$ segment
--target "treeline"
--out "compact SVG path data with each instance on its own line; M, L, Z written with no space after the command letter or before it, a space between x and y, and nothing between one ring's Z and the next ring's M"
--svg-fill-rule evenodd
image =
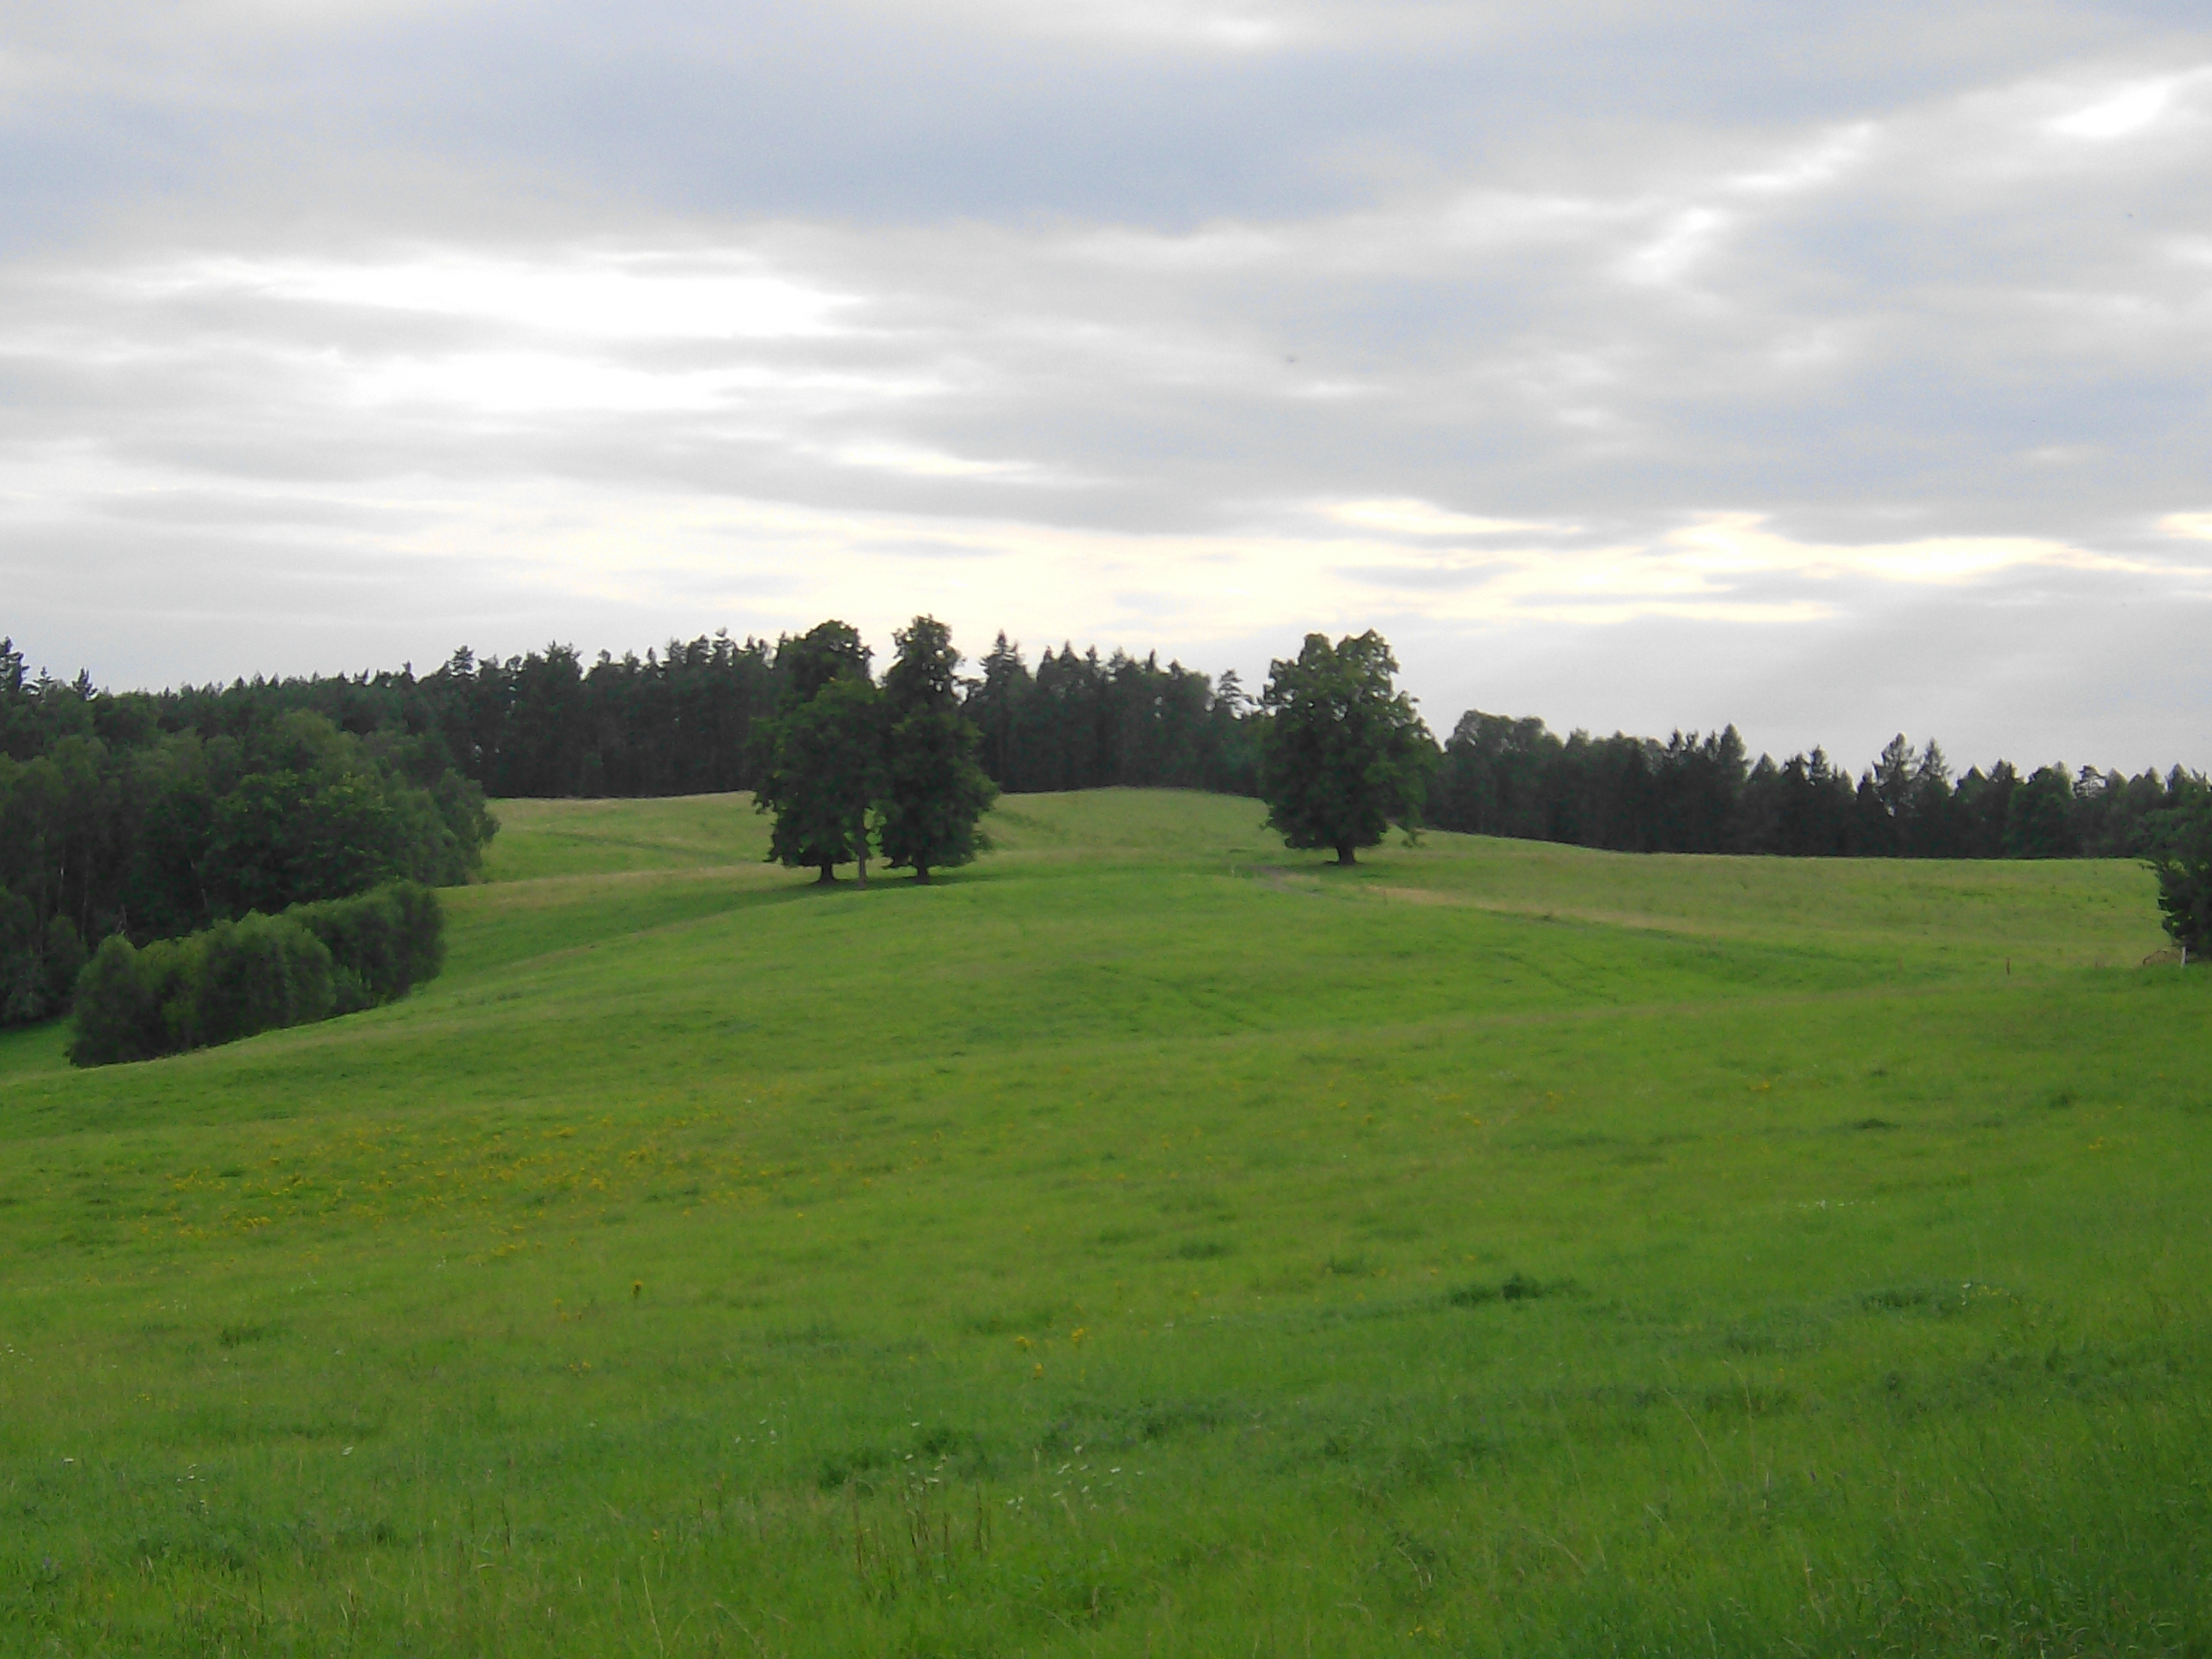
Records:
M749 789L775 818L772 857L822 871L874 854L925 879L986 845L977 821L995 793L1133 784L1262 794L1292 845L1334 847L1345 863L1389 822L1630 851L1960 859L2145 856L2159 866L2170 927L2187 947L2206 948L2212 912L2212 793L2202 775L1996 766L1955 775L1937 745L1897 738L1857 777L1821 751L1752 761L1735 728L1655 738L1553 734L1541 721L1468 711L1440 748L1391 678L1396 665L1379 635L1309 640L1298 660L1274 663L1265 697L1156 657L1048 648L1033 671L1002 633L969 678L942 624L917 617L879 685L857 632L837 622L769 644L722 634L588 666L566 645L501 660L460 650L435 672L279 679L119 695L28 672L22 653L0 638L0 1025L50 1017L78 999L82 1058L141 1058L369 1005L434 969L437 907L392 897L469 878L496 829L485 795L647 795ZM424 925L397 975L373 965L389 941ZM359 910L321 908L382 886L388 896Z
M240 738L289 713L308 711L357 736L404 738L433 767L452 769L492 797L672 796L758 788L765 763L756 727L779 716L793 698L793 638L736 640L723 632L617 658L603 651L592 663L562 643L507 659L460 649L435 671L248 680L151 693L98 694L87 678L31 685L17 739L0 712L0 753L35 747L56 731L77 731L127 745L154 732ZM1179 787L1249 793L1257 771L1248 705L1232 672L1215 682L1176 663L1066 647L1046 650L1033 670L1003 634L955 695L984 736L982 766L1000 787L1018 792L1124 786Z
M196 738L215 775L266 743L291 714L315 714L358 744L356 753L433 797L465 863L484 832L481 807L458 784L491 796L664 795L764 787L772 750L763 733L794 701L795 638L735 640L722 631L646 653L587 660L565 644L504 659L461 649L434 671L251 680L151 693L98 693L88 679L26 681L21 656L0 641L0 752L23 763L76 736L117 755L144 755L169 739ZM2182 770L2134 776L2047 764L2025 773L2007 762L1955 776L1937 745L1894 741L1874 765L1856 774L1817 749L1782 761L1750 757L1735 730L1656 738L1553 733L1541 721L1469 711L1442 745L1424 817L1434 827L1626 850L1957 858L2139 855L2150 849L2160 813L2202 782ZM1048 648L1033 667L1002 634L956 690L960 708L981 735L976 757L988 779L1010 793L1121 785L1255 793L1262 714L1229 672L1217 678L1155 656ZM88 943L118 919L137 937L268 907L269 894L241 891L258 854L228 841L210 858L204 901L187 905L176 890L102 897L117 883L97 857L67 860L83 875L67 898L35 896L27 913L0 904L0 960L14 959L15 1005L52 999L25 966L56 915ZM389 872L440 878L422 861ZM63 884L64 860L52 858L51 886ZM13 873L0 873L10 892L27 894Z
M1437 828L1627 851L1966 859L2150 856L2161 843L2175 811L2207 799L2206 780L2180 768L2136 775L2046 764L2025 775L2008 761L1956 776L1935 741L1917 748L1900 735L1856 778L1817 748L1778 763L1764 754L1753 763L1734 726L1715 734L1675 733L1667 741L1617 734L1598 739L1579 731L1562 738L1535 718L1515 719L1470 710L1448 739L1429 793L1427 822Z
M74 683L30 678L13 643L0 640L0 1025L43 1018L62 1011L91 948L112 934L139 945L204 931L217 923L355 894L395 878L438 886L467 879L495 828L479 787L451 768L437 742L398 727L345 731L313 709L270 704L213 727L161 719L184 699L97 693L82 675Z
M293 906L273 916L255 911L198 933L136 946L119 933L105 939L76 985L70 1059L80 1066L139 1060L237 1040L263 1031L318 1021L392 1000L438 972L443 960L442 909L435 894L416 882L396 882L356 897Z
M1752 764L1733 726L1705 738L1678 732L1665 744L1626 737L1556 738L1540 721L1468 713L1442 751L1394 678L1398 664L1373 630L1335 641L1309 634L1297 659L1273 660L1261 700L1260 791L1269 823L1292 848L1333 848L1342 866L1393 826L1411 832L1430 821L1454 829L1635 851L1966 858L2142 857L2155 873L2162 921L2185 965L2212 949L2212 786L2176 766L2165 778L2043 767L2025 779L2006 763L1957 780L1934 742L1917 750L1900 734L1856 785L1817 749L1778 765L1768 756Z
M1162 669L1155 653L1139 660L1118 650L1103 661L1095 647L1079 655L1072 646L1044 652L1032 674L1018 649L1001 632L964 689L963 709L982 733L981 762L988 775L1007 793L1034 793L1118 786L1180 787L1248 795L1256 793L1258 749L1253 712L1232 670L1215 680L1173 661Z

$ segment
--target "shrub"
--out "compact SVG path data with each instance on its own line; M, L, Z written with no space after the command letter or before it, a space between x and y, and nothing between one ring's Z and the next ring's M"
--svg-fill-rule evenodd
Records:
M319 1020L392 1000L442 966L442 908L434 891L414 882L397 882L355 898L295 906L276 917L253 913L196 934L135 948L119 934L105 940L77 981L72 1061L84 1066L135 1060L232 1041L266 1030Z
M183 939L156 941L139 950L118 934L104 941L79 979L74 1008L75 1036L69 1055L80 1066L150 1059L326 1018L335 1008L331 953L310 933L289 920L251 915Z
M442 908L434 892L418 883L400 880L356 897L291 907L284 916L312 933L328 951L346 988L340 994L341 1012L353 1011L344 1005L348 996L366 998L353 1007L394 1000L414 985L435 976L443 965Z
M169 1051L162 1036L161 1006L140 960L141 953L119 934L105 939L80 976L73 1012L75 1032L69 1055L75 1064L85 1066L143 1060Z
M198 938L199 949L187 1048L231 1042L264 1031L327 1018L333 1011L332 953L313 934L290 919L250 913L239 921L220 923Z
M1476 1283L1455 1289L1448 1293L1447 1300L1455 1306L1478 1306L1498 1301L1511 1303L1576 1293L1578 1288L1574 1279L1540 1281L1516 1271L1500 1284Z

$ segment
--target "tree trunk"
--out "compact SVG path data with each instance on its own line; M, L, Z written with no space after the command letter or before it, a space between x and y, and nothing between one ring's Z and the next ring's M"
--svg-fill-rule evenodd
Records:
M915 880L921 884L930 884L929 867L918 862L915 866Z
M1349 843L1337 845L1337 861L1340 866L1353 866L1356 863L1356 855L1354 848Z
M835 884L834 863L825 862L820 866L821 872L817 884Z
M867 860L865 848L856 854L857 868L857 886L861 890L865 890L867 884Z

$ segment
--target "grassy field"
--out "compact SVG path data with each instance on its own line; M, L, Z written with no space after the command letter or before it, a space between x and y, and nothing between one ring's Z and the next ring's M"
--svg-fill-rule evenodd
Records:
M825 891L758 861L765 830L744 799L504 804L488 884L453 894L448 970L402 1005L191 1056L76 1073L53 1028L0 1038L0 1653L524 1655L2208 1654L2212 1647L2212 977L2141 964L2161 945L2147 873L2112 864L1944 866L1621 856L1437 835L1340 872L1275 843L1249 801L1115 792L1002 803L993 855L926 890L901 878Z

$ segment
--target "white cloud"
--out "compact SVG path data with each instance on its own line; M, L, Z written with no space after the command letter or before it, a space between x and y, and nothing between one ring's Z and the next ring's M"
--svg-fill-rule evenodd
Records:
M1707 252L1732 222L1731 215L1711 207L1697 206L1681 209L1670 215L1658 234L1634 251L1625 262L1625 273L1634 282L1656 285L1677 283Z
M371 405L442 405L456 411L511 415L591 412L603 417L650 411L710 411L726 404L730 388L725 376L697 373L649 373L549 352L460 352L433 359L392 357L337 376L353 398Z
M1417 499L1347 501L1330 504L1322 509L1329 517L1354 526L1423 538L1470 535L1486 536L1517 532L1556 528L1571 532L1573 526L1549 526L1528 520L1479 517L1452 512Z
M1729 179L1728 182L1733 191L1755 196L1790 196L1814 190L1838 180L1867 160L1879 130L1875 123L1863 121L1823 137L1811 143Z
M2051 131L2065 137L2106 142L2131 136L2152 125L2164 114L2172 100L2175 84L2171 79L2136 83L2051 122Z
M863 442L841 446L830 452L835 459L847 465L873 469L921 478L1003 478L1036 479L1039 470L1027 463L1016 461L987 461L967 459L925 447L888 442Z
M631 253L626 256L551 249L529 259L498 258L453 249L371 264L302 259L201 258L118 274L111 279L123 288L157 295L238 295L465 319L489 325L533 329L573 339L606 340L781 338L835 333L836 316L854 305L853 296L822 292L762 270L751 260Z

